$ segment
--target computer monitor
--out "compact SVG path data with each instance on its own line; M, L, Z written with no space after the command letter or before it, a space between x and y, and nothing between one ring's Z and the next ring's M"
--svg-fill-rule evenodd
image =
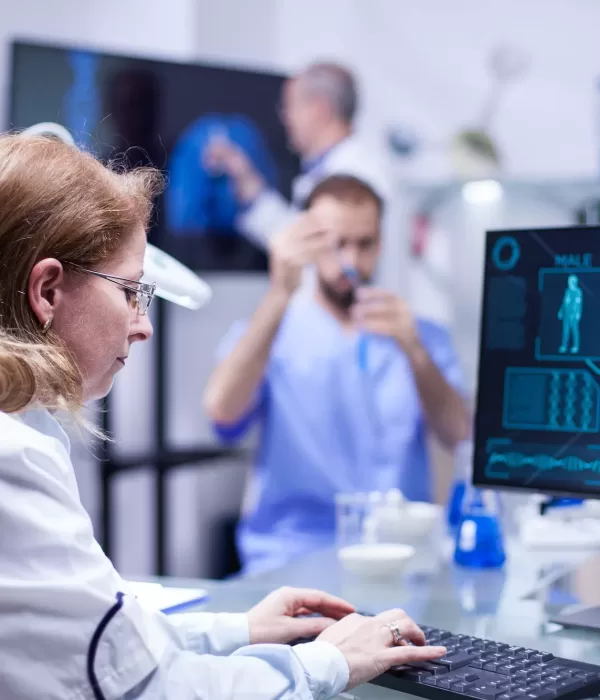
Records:
M521 489L558 495L600 498L600 227L572 227L567 228L496 231L486 233L484 285L481 325L473 478L474 485Z
M267 185L289 199L293 177L299 172L299 160L289 147L279 108L284 75L199 64L185 64L97 52L80 47L56 46L17 41L12 46L9 128L24 128L42 122L53 122L67 128L79 145L105 160L117 159L126 167L150 164L167 172L167 186L157 209L157 219L149 240L197 271L265 271L269 268L265 248L240 233L239 218L245 209L238 199L233 180L207 164L206 154L209 144L225 140L245 152Z

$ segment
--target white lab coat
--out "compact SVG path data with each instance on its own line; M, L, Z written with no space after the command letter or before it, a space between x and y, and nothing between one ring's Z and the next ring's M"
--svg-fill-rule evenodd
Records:
M55 418L43 409L16 416L0 413L0 694L1 700L94 700L86 667L89 645L98 624L115 602L117 591L125 591L124 607L114 616L102 635L93 669L106 700L174 700L246 698L329 698L343 690L348 680L348 666L341 652L328 643L315 642L293 648L281 645L248 646L248 627L246 615L192 613L169 617L145 608L128 591L128 584L119 576L94 539L91 522L81 503L70 458L68 438Z
M370 148L355 135L351 135L331 148L316 165L297 176L292 183L292 203L288 202L278 191L269 189L265 190L241 216L238 223L242 232L260 245L264 245L292 219L317 184L327 177L335 174L355 176L370 185L386 204L391 196L391 179L388 165L383 157Z

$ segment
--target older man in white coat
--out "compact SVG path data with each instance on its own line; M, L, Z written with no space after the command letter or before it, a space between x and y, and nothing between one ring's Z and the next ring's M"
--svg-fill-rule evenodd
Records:
M302 171L293 182L291 203L277 191L269 188L242 150L225 140L218 140L211 145L205 155L208 164L225 172L234 180L239 199L244 208L238 222L241 232L260 245L266 245L273 235L284 228L317 184L327 177L336 174L351 175L358 178L370 186L384 202L388 202L390 195L390 178L385 158L361 142L352 127L358 104L356 80L348 69L333 63L315 63L285 82L282 96L281 117L287 133L290 146L301 158Z

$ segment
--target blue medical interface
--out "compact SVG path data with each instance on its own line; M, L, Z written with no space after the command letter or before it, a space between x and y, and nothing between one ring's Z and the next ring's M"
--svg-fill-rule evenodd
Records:
M486 241L484 291L483 295L474 461L474 482L552 492L600 496L600 227L574 227L573 228L488 232Z

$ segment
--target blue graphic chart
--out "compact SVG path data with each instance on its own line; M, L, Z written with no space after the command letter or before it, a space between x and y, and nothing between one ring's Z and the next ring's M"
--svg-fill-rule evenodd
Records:
M574 370L546 368L511 368L506 369L504 386L503 425L504 429L523 430L540 430L556 432L596 433L600 428L600 390L597 382L587 370Z
M527 309L526 302L526 279L512 274L500 277L494 277L489 280L489 292L486 304L485 347L490 350L504 349L511 350L519 350L524 347L525 339L525 328L524 321Z
M548 445L536 444L513 443L511 439L488 439L485 472L489 478L511 481L518 477L518 471L534 480L539 474L544 480L569 481L577 480L583 484L600 486L600 445L593 444L578 448L560 449L550 453ZM596 459L593 455L594 451L599 455Z
M600 325L596 321L595 315L591 310L600 300L600 268L557 268L540 268L538 276L538 290L540 297L540 312L538 332L535 344L535 356L538 361L580 362L600 360Z
M500 271L508 271L513 269L517 263L520 257L520 247L516 239L512 236L503 236L496 241L492 250L492 258L495 265Z

